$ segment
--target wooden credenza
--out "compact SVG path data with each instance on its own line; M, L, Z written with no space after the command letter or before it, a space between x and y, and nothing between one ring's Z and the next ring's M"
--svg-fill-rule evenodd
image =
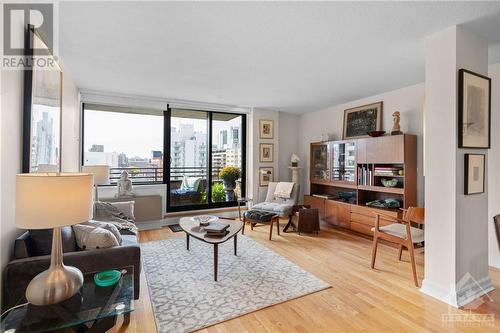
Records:
M366 234L371 235L375 217L374 212L382 212L387 215L401 218L402 212L398 209L380 209L367 206L371 201L391 199L398 201L403 209L417 204L417 136L408 134L390 136L389 135L373 138L364 138L351 140L333 141L311 143L310 162L310 195L304 196L304 202L314 208L318 208L320 217L325 222ZM383 182L395 179L397 184L393 187L385 187ZM388 223L382 220L380 224L384 225Z
M311 205L311 208L317 208L319 211L320 219L330 224L346 228L368 235L372 235L371 227L372 229L374 227L375 219L375 213L378 212L391 216L402 218L402 212L395 210L378 209L376 208L347 203L339 201L314 197L309 195L304 195L304 204ZM382 218L381 217L380 224L382 226L392 223Z

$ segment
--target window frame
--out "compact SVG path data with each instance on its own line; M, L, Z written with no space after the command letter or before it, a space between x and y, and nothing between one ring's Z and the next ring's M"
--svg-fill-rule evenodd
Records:
M212 145L213 141L213 114L228 114L241 116L241 196L245 198L247 186L247 113L242 113L221 111L205 110L199 110L208 113L207 158L207 203L202 204L179 206L171 206L170 201L170 174L171 168L170 164L171 152L171 113L172 109L167 104L167 110L163 110L163 177L162 181L154 182L133 182L133 185L142 186L155 186L164 184L166 188L166 202L167 212L178 212L196 210L236 207L238 203L237 201L225 202L212 202L211 187L212 189L212 153L213 149ZM80 145L81 151L80 162L80 166L84 166L85 146L85 102L81 102L81 141ZM104 184L103 187L116 186L116 184Z

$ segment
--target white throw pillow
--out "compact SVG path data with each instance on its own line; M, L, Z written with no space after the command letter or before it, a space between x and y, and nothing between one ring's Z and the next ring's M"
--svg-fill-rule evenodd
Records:
M135 201L127 201L125 202L109 202L109 203L129 218L135 220L134 209Z
M111 231L107 230L103 228L89 225L77 224L72 227L74 231L77 244L80 249L85 250L100 249L113 247L119 245L118 241Z
M81 224L88 225L98 227L105 229L113 233L119 244L120 246L122 243L122 238L120 233L118 229L114 224L107 222L92 220L87 221L89 222L85 222Z

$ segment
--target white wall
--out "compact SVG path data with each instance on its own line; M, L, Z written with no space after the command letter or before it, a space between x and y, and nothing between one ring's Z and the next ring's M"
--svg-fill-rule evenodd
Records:
M492 78L492 101L491 124L491 148L488 154L488 164L489 176L488 180L489 200L488 204L489 230L489 265L495 267L500 268L500 253L498 244L492 221L493 216L500 214L500 127L500 63L489 67L489 77Z
M79 172L80 161L79 159L80 153L80 100L79 91L69 74L65 73L63 77L62 116L62 139L61 162L62 171L67 172Z
M279 170L278 166L280 143L279 137L280 133L279 129L279 112L275 111L260 109L253 109L249 115L248 128L249 135L248 146L247 179L248 183L247 187L249 190L248 197L254 198L254 204L263 201L267 192L267 187L259 187L259 167L274 167L274 180L279 179ZM259 120L262 119L273 120L274 124L274 134L273 139L259 139ZM266 163L260 162L259 155L259 149L260 143L270 143L274 144L274 157L273 162Z
M22 71L2 71L1 84L1 108L0 112L1 126L1 146L0 150L1 172L1 212L0 225L1 267L2 271L5 266L9 261L13 247L13 242L15 238L20 232L15 226L15 175L21 172L22 150L22 121L23 99L23 75Z
M288 167L291 165L290 158L293 153L299 154L299 149L298 151L300 137L299 124L300 116L295 114L279 112L279 140L278 163L279 176L276 180L283 181L291 181L291 171ZM305 162L301 160L301 166Z
M412 86L361 99L340 105L301 115L299 122L300 131L297 135L299 138L299 150L303 168L301 176L303 189L305 194L309 194L309 184L308 180L309 170L309 158L310 142L321 141L321 133L328 133L331 139L338 140L342 139L343 121L344 110L350 108L375 102L384 101L382 116L383 118L382 129L390 133L392 126L392 113L399 110L401 114L401 130L406 133L410 134L414 134L418 136L418 150L417 154L418 178L417 190L418 194L418 204L423 205L424 198L423 189L423 116L422 109L424 97L424 84L418 84Z

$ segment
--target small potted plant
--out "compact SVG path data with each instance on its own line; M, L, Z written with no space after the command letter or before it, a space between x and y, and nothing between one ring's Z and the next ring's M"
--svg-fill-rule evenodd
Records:
M297 167L300 160L299 156L296 154L292 154L291 159L291 166L293 167Z
M235 195L234 190L236 187L236 180L240 178L241 176L240 168L229 166L225 166L219 173L219 177L223 180L224 188L226 195L226 201L235 201Z

